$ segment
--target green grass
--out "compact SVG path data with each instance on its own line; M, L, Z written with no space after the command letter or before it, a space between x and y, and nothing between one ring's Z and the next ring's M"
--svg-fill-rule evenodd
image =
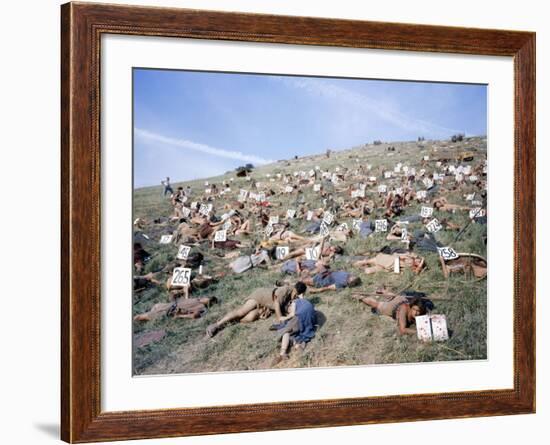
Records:
M387 317L374 315L367 306L350 298L352 290L307 296L322 315L323 324L304 351L292 351L290 359L278 367L323 367L345 365L483 359L487 356L486 344L487 326L486 280L472 281L461 275L454 275L447 281L443 276L436 253L419 252L426 258L427 269L417 277L406 271L401 274L385 273L366 275L343 260L336 261L332 269L344 268L361 276L362 284L358 290L371 291L383 285L392 290L406 289L421 291L434 296L435 313L445 313L452 335L448 342L440 343L421 343L413 336L397 336L395 321ZM276 270L255 269L240 275L228 275L213 286L194 295L214 295L220 303L212 306L204 317L197 320L162 318L149 322L134 323L134 334L163 328L168 333L162 340L134 351L134 373L139 374L154 374L268 369L279 347L276 334L268 329L275 317L248 324L232 324L211 340L204 335L206 327L229 311L241 305L252 290L261 286L271 286L283 276ZM306 171L317 166L333 169L337 166L353 169L362 164L372 164L372 175L380 177L398 161L418 169L423 155L434 157L475 145L479 151L476 161L485 157L486 141L477 139L459 144L426 141L425 148L418 148L415 143L395 143L397 151L391 157L383 150L387 145L362 147L334 153L329 160L323 155L276 163L255 169L252 178L276 189L265 175L302 170ZM153 256L144 271L156 272L175 257L178 246L157 244L160 236L175 229L175 224L153 224L152 219L171 214L169 199L161 197L161 186L134 190L134 218L141 217L151 222L143 231L150 239L144 246ZM471 252L486 256L486 248L483 239L486 235L486 225L470 224L458 241L454 242L457 232L442 231L437 234L438 240L460 252ZM298 200L309 209L323 206L320 196L308 187L300 194L276 196L271 198L275 211L283 217L287 208L298 208ZM384 235L377 234L366 239L352 238L345 246L345 255L355 255L369 251L376 251L386 245L401 247L401 243L387 241ZM160 285L133 296L133 314L149 310L155 303L168 301L167 291ZM205 273L227 272L230 260L222 258L206 245L200 249L208 261L204 268ZM475 191L473 185L467 185L447 196L451 203L467 205L463 195ZM466 211L436 215L464 227L470 221ZM250 188L250 182L236 176L227 200L235 200L240 188ZM307 222L295 219L291 225L294 231L301 232ZM189 182L195 193L204 189L204 180ZM235 175L229 174L205 180L219 184ZM421 205L412 205L404 215L418 214ZM215 206L218 215L222 213L225 200L217 200ZM249 243L261 239L258 233L246 239ZM420 223L410 225L409 231L422 228ZM431 172L435 164L429 164L426 171ZM165 280L168 275L156 278Z

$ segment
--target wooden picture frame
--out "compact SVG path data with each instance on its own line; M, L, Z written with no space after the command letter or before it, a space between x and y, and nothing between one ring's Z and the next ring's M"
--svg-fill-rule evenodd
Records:
M304 428L434 419L533 413L535 409L535 34L528 32L476 29L313 18L95 4L69 3L61 6L61 82L61 142L62 262L61 436L68 443ZM104 33L291 44L505 56L513 56L515 77L514 282L514 389L323 400L124 412L102 412L100 401L100 163L100 38Z

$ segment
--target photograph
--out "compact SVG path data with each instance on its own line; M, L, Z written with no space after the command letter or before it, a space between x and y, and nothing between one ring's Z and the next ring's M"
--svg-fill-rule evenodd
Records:
M127 225L133 236L133 264L132 322L132 372L134 376L360 366L487 360L487 173L487 85L410 80L321 77L301 75L201 71L136 67L132 68L133 214Z

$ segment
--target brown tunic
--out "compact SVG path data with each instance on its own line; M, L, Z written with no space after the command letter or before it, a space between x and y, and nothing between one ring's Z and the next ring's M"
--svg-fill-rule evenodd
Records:
M274 310L275 308L275 302L278 302L280 307L284 307L285 303L290 299L292 291L292 287L288 286L281 286L283 287L271 288L259 288L255 290L248 296L247 300L255 300L259 306L269 309Z
M379 302L377 309L379 314L388 316L394 318L395 312L397 307L408 302L407 297L400 295L396 295L392 300L385 302Z

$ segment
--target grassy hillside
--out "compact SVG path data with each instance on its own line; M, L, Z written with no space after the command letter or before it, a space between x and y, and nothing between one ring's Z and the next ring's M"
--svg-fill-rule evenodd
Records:
M367 276L342 258L332 265L332 270L345 269L362 277L362 287L306 296L321 314L320 325L315 337L303 351L292 351L289 359L278 367L318 367L430 361L485 359L487 324L486 280L475 281L457 274L445 279L436 253L419 252L426 260L428 268L418 275L405 271L400 274L382 272ZM267 369L278 350L276 334L267 328L275 322L274 317L249 324L233 324L211 339L205 336L205 328L230 310L241 305L252 290L262 286L270 287L283 276L277 270L254 269L239 275L232 274L227 266L230 260L223 257L227 251L212 249L206 244L193 248L205 254L204 274L225 272L226 276L216 284L193 295L215 295L220 303L211 306L207 314L198 320L162 318L155 321L134 323L134 336L160 329L166 330L166 336L159 341L134 350L134 373L139 374L154 374ZM208 178L174 185L191 185L194 193L192 200L197 202L202 197L205 181L220 185L223 180L230 182L231 192L214 200L214 213L222 215L224 203L236 200L240 189L249 189L252 182L262 182L261 186L279 190L281 186L276 180L276 174L310 170L316 167L333 172L338 167L354 170L360 165L372 164L369 176L377 176L379 183L392 184L383 178L383 172L392 169L397 162L419 169L424 168L428 173L439 171L433 161L437 158L455 158L462 150L474 150L475 157L472 166L486 159L486 142L484 138L472 138L462 142L426 141L419 147L416 142L391 143L397 149L393 152L386 151L387 145L368 145L334 153L328 159L324 154L271 164L254 169L251 175L252 181L236 177L233 172L214 178ZM413 336L397 336L394 319L373 314L365 304L352 300L351 292L374 290L383 285L394 291L413 290L425 292L434 299L436 313L445 313L452 336L445 343L421 343ZM143 245L153 258L146 265L145 272L157 272L177 254L177 245L162 245L157 242L162 234L171 234L178 224L154 224L153 219L173 213L169 199L161 196L163 189L159 186L134 190L134 218L142 218L149 222L143 230L150 240ZM454 242L457 232L442 230L435 235L442 244L451 246L458 252L472 252L486 257L486 249L483 239L486 235L486 225L470 224L458 241ZM308 210L324 206L320 197L310 186L303 186L299 193L285 194L278 193L269 199L273 205L272 214L285 215L288 208L297 208L303 204ZM355 236L344 247L346 257L377 250L386 245L402 247L400 241L387 241L385 234L377 233L365 239ZM168 301L168 293L163 285L136 293L133 297L133 314L149 310L155 303ZM464 194L479 191L469 183L447 195L449 203L467 205ZM468 211L440 214L436 211L433 215L465 227L469 221ZM291 230L300 234L308 222L296 219L291 221ZM404 216L419 213L421 205L414 202L405 210ZM254 245L262 239L258 224L256 234L245 239L248 244ZM421 223L410 224L409 232L423 227ZM377 195L375 186L367 188L367 195ZM241 249L243 254L251 254L253 249ZM335 195L337 199L346 199L342 193ZM351 218L337 220L351 224ZM374 213L380 217L384 211L380 209ZM430 162L423 161L423 156L429 156Z

